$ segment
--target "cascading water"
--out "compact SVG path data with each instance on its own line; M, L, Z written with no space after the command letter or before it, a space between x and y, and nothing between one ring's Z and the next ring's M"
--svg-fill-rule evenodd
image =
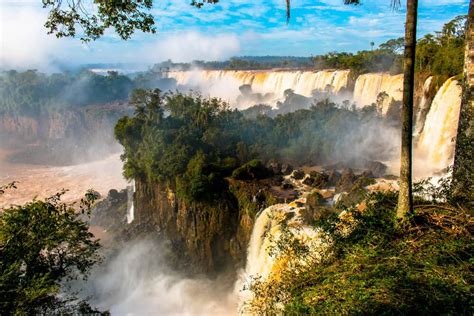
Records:
M458 124L461 101L461 87L455 79L450 77L439 90L434 98L426 118L423 130L418 141L415 154L423 158L424 164L430 167L429 173L437 172L442 170L452 164L454 152L455 144L452 140L455 138Z
M433 78L431 75L425 82L423 86L423 94L416 114L415 121L415 125L414 136L416 137L420 135L424 127L426 116L427 115L431 105L432 99L430 95L431 86L432 84Z
M127 223L129 224L133 222L135 213L134 206L134 202L135 184L135 180L132 180L131 185L127 186L127 216L126 214L127 219Z
M261 93L274 93L274 96L264 99L272 105L282 99L283 93L286 89L292 89L295 93L310 97L314 91L328 92L337 97L351 86L350 81L350 71L346 70L304 71L257 71L196 70L192 71L173 71L165 73L168 77L176 79L178 85L196 87L202 91L222 98L232 104L240 94L238 88L245 83L252 86L253 91ZM415 158L419 161L423 160L423 165L415 164L417 176L427 177L451 164L454 150L454 143L450 140L455 136L460 106L460 88L455 80L451 78L444 84L432 101L430 94L433 78L429 77L424 83L422 96L415 119ZM385 73L369 73L361 75L356 79L352 96L352 100L359 108L375 103L380 93L384 92L388 95L383 101L379 110L385 116L392 101L402 101L403 75L392 75ZM250 98L247 103L237 105L241 107L247 107L257 104Z
M196 87L203 91L212 95L220 97L233 103L238 95L238 87L245 84L249 84L255 92L264 93L273 93L275 96L273 102L282 99L285 89L292 89L295 93L310 97L313 91L324 92L329 92L337 94L348 87L350 79L350 70L324 71L253 71L197 70L195 71L172 71L166 73L167 77L176 79L178 85L192 87Z
M261 281L278 280L281 272L289 266L294 264L307 265L314 263L321 258L320 256L328 246L328 241L323 232L312 227L306 224L303 204L305 199L303 199L287 204L277 204L269 207L262 211L256 220L251 236L248 249L246 268L244 272L236 284L236 288L239 292L239 314L252 314L252 302L254 298L252 291L248 288L252 286L253 280L258 279ZM295 258L291 254L283 252L278 246L278 242L286 228L293 237L306 246L311 256L307 257L298 257L298 262L294 262Z
M353 100L359 108L369 105L376 102L378 96L381 92L385 92L388 96L383 103L381 110L382 114L386 114L389 106L392 99L396 101L402 100L403 82L403 75L391 75L384 73L367 73L359 76L355 83L353 96Z

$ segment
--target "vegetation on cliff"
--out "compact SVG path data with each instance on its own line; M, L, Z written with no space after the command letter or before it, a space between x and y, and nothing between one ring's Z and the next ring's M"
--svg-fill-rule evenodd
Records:
M442 201L452 201L449 192L450 181L443 181L439 187L425 186L428 182L416 185L415 211L403 228L398 223L395 212L397 197L397 192L373 193L367 197L364 208L349 208L339 216L333 213L319 218L313 225L327 233L330 247L320 256L309 253L305 247L287 232L283 234L286 238L275 252L275 256L284 256L288 251L298 258L316 257L312 264L291 266L279 270L279 275L269 281L256 279L250 288L258 299L253 301L253 309L260 314L270 314L283 310L287 314L346 314L369 315L448 314L471 315L474 309L472 290L473 277L472 268L474 245L472 236L473 224L470 218L470 211Z
M158 90L140 90L133 93L130 103L136 107L134 116L121 118L115 127L115 135L124 148L124 175L128 178L138 178L152 182L166 182L177 185L178 193L192 200L211 200L214 194L227 189L223 179L232 175L238 179L248 180L261 178L268 176L268 172L260 162L251 160L259 159L265 162L271 159L293 161L297 164L312 163L328 163L343 157L347 159L361 154L371 159L384 159L389 152L383 137L371 140L368 146L366 131L369 127L374 134L383 135L387 133L384 119L380 117L374 107L358 110L338 107L334 104L327 101L319 103L307 110L301 110L272 118L265 116L254 118L247 118L239 111L230 109L227 104L216 98L207 99L198 95L173 93L164 95ZM354 148L355 143L364 144Z

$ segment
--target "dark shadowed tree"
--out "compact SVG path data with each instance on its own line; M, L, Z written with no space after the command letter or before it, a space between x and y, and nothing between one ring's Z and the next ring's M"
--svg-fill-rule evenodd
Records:
M403 100L401 116L401 123L402 127L401 136L402 141L401 148L400 175L399 186L400 184L397 211L397 217L401 219L406 219L407 215L412 212L413 208L412 185L412 156L413 114L414 90L415 57L416 51L416 34L417 16L418 0L407 0L407 8L405 28L404 72L403 95Z

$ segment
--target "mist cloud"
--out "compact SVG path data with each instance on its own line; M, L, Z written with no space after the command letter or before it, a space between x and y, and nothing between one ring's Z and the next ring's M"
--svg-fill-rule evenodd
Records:
M46 12L26 6L2 5L0 14L1 18L1 30L0 67L6 69L15 68L20 69L37 68L46 70L52 67L52 62L56 53L61 50L65 43L62 43L53 36L47 35L44 27L44 23L46 19Z
M236 35L230 34L207 35L193 31L176 33L162 37L159 34L155 43L145 46L145 50L150 57L151 61L157 61L171 59L176 62L187 62L195 60L225 60L239 53L240 49L240 43Z
M168 267L165 262L164 258L167 252L167 248L158 242L149 240L129 243L116 255L111 258L102 266L97 268L89 279L85 294L92 297L91 303L101 309L107 309L114 315L236 315L237 307L236 297L233 293L233 278L220 278L213 280L202 278L190 278L182 276Z

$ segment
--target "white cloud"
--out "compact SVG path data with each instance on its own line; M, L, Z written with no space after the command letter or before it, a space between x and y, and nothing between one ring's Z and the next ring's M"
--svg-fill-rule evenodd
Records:
M47 34L43 25L46 18L46 13L37 9L25 6L20 7L3 5L0 7L1 13L0 32L1 36L0 57L0 67L5 68L38 68L42 69L51 67L51 62L54 58L55 52L61 51L65 44L64 40L60 41L53 36Z
M194 60L224 60L237 54L240 50L240 44L237 36L230 34L207 35L193 31L184 31L179 33L175 33L167 35L157 36L157 40L153 43L144 45L142 56L152 62L170 59L177 62L186 62Z

